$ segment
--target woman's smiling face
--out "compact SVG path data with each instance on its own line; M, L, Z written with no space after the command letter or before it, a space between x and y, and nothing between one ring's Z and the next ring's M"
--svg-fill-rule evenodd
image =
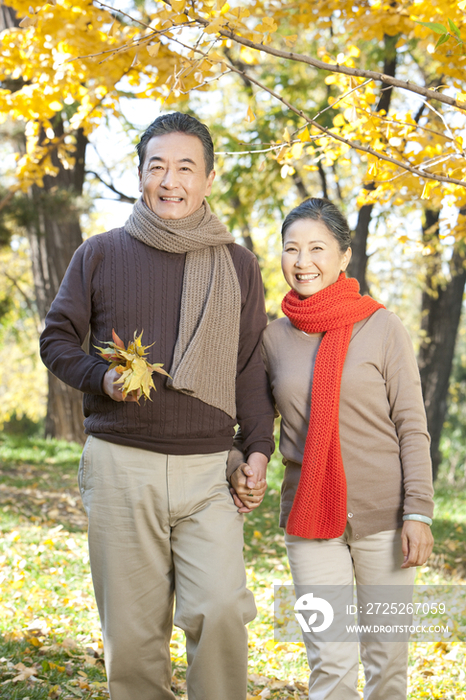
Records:
M336 238L322 221L305 218L296 220L288 227L284 236L282 259L282 268L284 276L289 286L303 298L309 297L336 282L341 271L345 271L351 258L351 249L342 252Z

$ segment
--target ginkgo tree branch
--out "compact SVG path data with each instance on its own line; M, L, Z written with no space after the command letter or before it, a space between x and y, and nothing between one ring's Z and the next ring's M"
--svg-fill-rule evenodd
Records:
M466 110L466 104L460 103L456 100L437 91L422 87L408 81L400 80L380 72L362 70L336 64L331 64L300 54L278 50L264 44L258 44L237 34L232 30L219 29L218 35L258 51L263 51L271 55L290 60L304 63L329 72L338 72L355 77L362 77L368 80L380 81L387 85L402 88L423 96L427 99L434 99L462 110ZM237 73L244 79L248 80L269 94L326 136L342 143L355 150L369 154L379 160L389 162L398 167L419 177L466 187L466 181L430 172L421 167L414 166L407 162L403 162L370 147L346 138L321 125L314 119L307 116L304 112L293 105L286 99L242 69L236 67L231 62L219 61L231 72ZM151 31L138 39L133 38L131 42L133 46L148 43L153 38L159 37L162 32L153 29L146 23L138 21L138 23ZM185 14L187 21L176 27L199 25L205 28L209 26L209 22L199 17L191 18ZM196 46L188 46L178 39L173 37L174 42L203 56L208 59L210 55ZM105 8L111 8L100 0L96 0L98 5ZM115 52L125 50L124 45L114 49ZM134 19L126 13L122 12L127 18ZM169 6L168 0L162 0ZM101 53L112 53L108 50ZM361 86L355 86L351 91ZM455 157L455 153L448 157Z
M354 68L337 63L333 65L306 55L276 49L263 43L258 43L241 36L231 29L224 28L217 31L220 36L257 51L266 53L281 58L310 65L320 70L373 80L416 93L428 99L434 99L454 107L466 111L466 104L440 92L423 87L409 81L402 80L380 72ZM190 18L186 15L189 20L196 22L204 27L209 26L210 22L198 16ZM169 0L162 0L167 5L171 7Z
M380 72L356 68L337 63L328 63L306 55L277 49L264 43L257 43L238 34L231 29L218 29L219 36L257 51L264 52L276 57L313 66L319 70L323 70L333 73L339 73L354 77L358 77L385 83L386 85L406 90L422 96L428 99L436 100L466 112L466 102L459 101L449 95L445 95L437 90L433 90ZM99 0L95 3L102 7L116 12L149 29L152 32L139 39L134 39L133 42L145 42L162 34L168 30L155 30L148 24L143 22L120 10L115 9ZM192 27L197 24L205 28L209 26L210 22L198 16L190 18L186 15L187 21L176 27ZM164 3L171 7L170 2L163 0ZM108 50L100 53L107 53L112 51ZM101 54L91 54L95 56Z
M280 95L259 81L244 70L236 67L231 62L221 61L220 63L228 68L229 71L239 74L243 78L249 81L268 93L283 104L289 109L304 119L306 123L314 126L327 136L343 143L356 150L368 153L378 159L387 161L399 167L405 172L410 172L420 177L437 181L460 185L466 188L466 181L456 179L427 171L386 155L369 147L345 138L320 125L315 119L324 112L332 107L335 103L317 114L314 118L310 118ZM336 101L340 101L351 93L363 87L366 83L350 89ZM197 47L193 47L194 50L208 59L208 54ZM185 48L190 48L178 39L174 40ZM452 154L441 159L444 161L456 154ZM448 140L455 140L448 136L443 135ZM225 73L223 73L215 79L218 79ZM436 95L436 91L429 91ZM424 129L428 132L434 130ZM436 159L432 165L437 164ZM422 129L420 125L415 126ZM285 145L281 143L280 148ZM424 104L428 105L427 100ZM427 161L426 166L430 165ZM370 78L368 82L374 78Z
M422 178L425 178L466 187L466 181L460 180L446 176L425 171L402 161L399 161L394 158L371 148L345 138L331 131L306 115L303 111L297 108L283 97L259 81L249 74L246 74L249 80L268 93L308 123L316 128L322 133L331 138L346 144L351 148L371 155L378 159L387 161ZM233 72L241 74L245 72L229 64L229 69Z
M259 44L237 34L232 30L221 29L217 32L223 37L260 52L264 52L277 57L310 65L320 70L324 70L333 73L340 73L353 77L357 77L374 80L418 94L428 99L433 99L455 107L466 112L466 104L440 92L423 87L409 81L399 79L380 72L349 67L338 63L334 64L327 63L306 55L280 50L264 44ZM209 22L196 16L196 21L204 26L208 26Z

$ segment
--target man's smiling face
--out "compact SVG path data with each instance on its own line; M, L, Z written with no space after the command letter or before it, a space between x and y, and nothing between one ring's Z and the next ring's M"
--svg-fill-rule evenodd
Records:
M215 174L213 170L207 176L202 142L197 136L178 132L153 137L148 143L144 162L139 174L139 189L147 206L162 219L182 219L192 214L200 208L205 197L210 194Z

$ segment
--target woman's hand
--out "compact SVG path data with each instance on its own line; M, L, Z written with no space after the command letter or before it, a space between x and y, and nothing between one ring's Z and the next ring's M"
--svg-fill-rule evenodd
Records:
M407 568L415 566L421 566L426 562L432 551L434 540L429 525L415 520L404 521L401 535L402 543L402 549L404 556L404 560L401 568Z
M261 479L256 482L254 487L251 488L247 486L248 477L252 477L254 474L252 467L246 463L242 463L231 476L230 481L232 486L231 491L235 504L238 508L238 511L242 513L249 513L260 505L266 492L267 484L265 479Z

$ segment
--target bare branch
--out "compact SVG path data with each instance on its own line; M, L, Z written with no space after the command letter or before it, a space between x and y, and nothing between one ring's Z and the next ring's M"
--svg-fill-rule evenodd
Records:
M455 143L456 143L450 128L442 114L431 105L430 104L426 102L426 107L436 114L442 122L444 125L446 130L449 134L450 135L450 139Z
M370 112L356 106L356 110L364 113L365 115L370 114L371 118L375 118L388 124L396 124L402 126L412 126L423 131L452 142L456 144L457 143L453 137L421 125L418 122L415 117L415 124L410 124L409 122L405 122L384 116L377 112ZM423 102L423 106L431 107L427 102Z
M272 143L266 148L257 149L255 148L250 148L249 150L239 151L216 151L214 155L251 155L258 154L267 153L283 149L284 143ZM318 135L310 135L306 143L309 143L313 140L320 138L322 138L320 134ZM295 143L301 143L301 139L291 139L288 145L292 145ZM264 144L254 144L257 145L266 145Z
M86 174L91 175L95 177L106 187L111 191L118 195L119 201L133 204L136 202L136 198L125 194L121 192L111 183L106 182L99 174L94 171L90 171L86 170Z
M99 0L95 0L96 4L101 7L110 11L114 17L115 13L119 14L144 27L153 31L155 30L148 24L138 19L133 17L125 12L104 3Z
M316 114L313 118L316 119L328 110L333 109L336 105L355 91L357 91L364 87L372 81L372 79L370 79L359 85L348 90L331 104L326 107Z
M17 188L12 188L5 196L1 201L0 199L0 211L8 205L14 196L17 191L19 190L19 186L15 187Z
M25 301L27 307L32 314L36 314L36 310L31 300L21 287L16 279L4 270L3 271L4 275L13 285L18 291Z

